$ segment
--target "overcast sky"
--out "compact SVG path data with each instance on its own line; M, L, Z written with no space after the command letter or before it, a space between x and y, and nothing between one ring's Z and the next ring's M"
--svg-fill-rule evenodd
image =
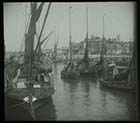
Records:
M72 41L75 42L79 42L83 40L85 38L86 34L86 7L88 7L89 36L90 38L93 33L94 36L98 36L102 37L102 18L104 14L105 16L104 22L105 24L105 37L108 38L116 38L116 34L120 34L120 38L124 41L128 41L133 40L134 22L134 3L132 2L88 2L84 3L80 2L80 3L75 2L59 3L55 2L57 3L52 3L47 21L44 30L42 39L43 38L51 31L55 29L55 33L52 34L46 48L50 48L54 46L54 42L58 37L59 39L59 47L63 47L68 46L69 38L69 6L73 7L72 8L71 10L72 30ZM30 3L11 3L7 2L9 3L4 3L4 36L6 48L7 51L17 51L21 49L21 45L23 47L23 41L25 30L25 23L27 23L27 18L29 18L30 8ZM48 3L45 3L39 22L37 23L38 33L44 19L44 15L45 15L47 9Z

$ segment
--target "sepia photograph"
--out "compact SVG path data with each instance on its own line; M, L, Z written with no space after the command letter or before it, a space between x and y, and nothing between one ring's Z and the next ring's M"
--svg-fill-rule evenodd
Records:
M136 18L136 2L3 2L4 46L4 109L5 121L138 121L138 100L137 61Z

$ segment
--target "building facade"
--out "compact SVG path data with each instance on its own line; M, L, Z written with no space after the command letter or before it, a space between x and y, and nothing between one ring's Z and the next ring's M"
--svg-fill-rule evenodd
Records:
M109 39L104 38L105 53L108 55L117 55L115 54L122 55L130 55L128 54L132 53L133 49L133 42L120 41L119 36L116 38L107 38ZM102 48L102 39L99 37L94 37L92 36L88 41L88 48L89 54L101 54ZM80 54L80 55L82 54L83 55L85 51L85 49L84 51L85 47L86 39L85 39L79 43L72 43L72 50L73 54Z

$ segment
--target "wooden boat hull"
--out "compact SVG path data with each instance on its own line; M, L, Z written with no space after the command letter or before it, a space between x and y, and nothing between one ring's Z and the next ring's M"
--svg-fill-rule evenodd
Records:
M34 120L33 119L32 117L28 111L24 109L23 105L27 104L26 105L28 104L22 100L16 99L17 98L12 98L6 95L5 96L5 120L8 121L13 121L18 120L22 121L26 119L30 121ZM20 114L18 116L18 114L20 110Z
M105 87L106 88L113 89L125 92L135 93L135 88L125 84L118 84L114 82L114 83L101 80L100 79L100 84L101 86L99 87Z
M102 77L103 73L103 71L101 70L97 70L97 75L100 79Z
M51 73L52 69L52 65L47 62L45 62L41 64L39 63L34 64L39 67L37 69L35 66L33 70L32 68L32 73L33 81L31 89L32 95L36 100L34 101L37 101L46 98L51 97L54 93L55 92L54 85L53 74ZM28 88L29 84L26 77L26 72L25 69L18 71L16 77L15 77L9 81L9 82L11 86L8 88L9 87L4 87L9 89L4 89L7 90L5 93L8 97L10 97L14 99L23 100L23 102L25 97L28 101L29 94L29 90L28 92L29 86ZM45 71L43 75L41 77L40 75L40 71L43 70ZM12 66L11 69L13 69ZM23 67L24 69L24 66ZM45 73L46 72L48 73Z
M24 90L13 90L9 92L11 93L7 94L6 93L5 100L5 110L9 111L7 110L11 109L12 111L12 108L21 107L25 109L27 111L28 111L29 114L32 120L36 120L35 111L38 108L43 104L50 101L52 98L53 93L54 95L55 89L53 88L49 88L49 90L47 89L43 89L43 92L41 88L41 90L37 89L33 91L33 96L31 97L35 97L37 98L36 100L32 102L32 107L30 103L24 100L24 99L27 95L27 90L24 89ZM16 92L18 91L18 93Z
M76 71L61 71L61 78L64 79L78 79L79 77L79 73Z
M10 95L5 94L5 108L8 109L10 107L24 102L24 100L19 99L13 96L8 96Z
M96 72L94 71L86 71L88 72L84 71L80 71L80 77L90 77L95 78L96 76Z
M43 99L50 97L54 94L55 90L52 86L52 88L48 87L50 88L46 87L42 87L44 88L33 88L32 93L34 95L31 95L37 99L33 102L35 102ZM10 91L6 94L7 96L12 98L15 99L19 100L24 101L24 98L28 96L28 90L25 88L20 89L22 88L18 89L14 89L8 90Z

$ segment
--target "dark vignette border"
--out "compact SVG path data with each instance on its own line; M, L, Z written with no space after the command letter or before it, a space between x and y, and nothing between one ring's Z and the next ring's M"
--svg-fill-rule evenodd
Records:
M2 18L1 19L1 25L2 23L0 30L1 33L0 38L1 38L0 45L0 93L2 102L1 100L0 103L1 101L0 107L1 105L0 110L1 108L0 115L0 122L5 120L4 113L5 113L4 108L4 49L5 51L4 42L4 22L3 18L4 20L3 7L3 2L34 2L31 0L26 1L24 0L19 0L21 1L15 0L12 1L8 0L3 0L1 5L0 6L1 12L0 10ZM137 82L137 90L136 88L137 94L137 98L136 102L137 102L136 106L137 114L136 118L138 122L140 119L140 113L139 108L140 110L139 103L140 105L139 96L140 96L139 91L139 55L138 57L139 53L139 37L140 35L138 35L138 0L128 0L129 3L129 1L136 2L135 5L135 16L134 21L135 19L134 23L135 27L134 32L134 38L136 42L135 41L136 45L136 51L137 51L135 56L136 60L135 63ZM118 2L116 1L121 2L121 0L103 0L105 1L101 0L79 0L81 1L77 0L57 0L59 1L49 0L46 1L42 0L37 1L39 0L35 1L36 2L59 2L57 1L62 2L99 2L97 1L102 2L114 2L112 1L116 2ZM127 2L127 0L123 0L122 2Z

